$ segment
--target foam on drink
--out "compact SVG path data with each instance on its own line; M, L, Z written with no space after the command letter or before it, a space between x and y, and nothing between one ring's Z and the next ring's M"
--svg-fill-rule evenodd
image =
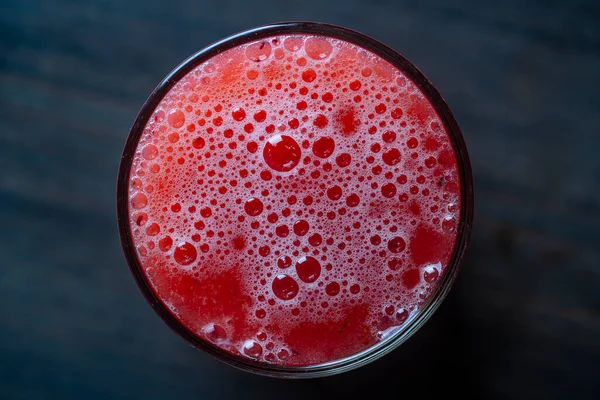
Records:
M342 358L366 349L397 331L425 302L447 267L455 242L460 205L460 185L455 155L443 124L419 89L391 64L353 44L330 38L306 35L272 37L224 51L185 75L159 103L140 138L130 175L130 222L141 265L155 292L181 322L200 337L232 353L262 361L290 365L310 365Z

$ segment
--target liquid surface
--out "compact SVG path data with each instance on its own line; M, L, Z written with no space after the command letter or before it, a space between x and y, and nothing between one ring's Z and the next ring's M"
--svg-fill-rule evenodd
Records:
M130 223L138 258L155 293L179 321L199 337L234 354L266 362L287 365L312 365L351 356L385 339L407 322L427 299L447 267L455 243L460 207L460 185L455 157L448 135L432 106L412 82L390 64L353 44L326 37L296 35L273 37L225 51L194 69L173 87L156 108L141 136L130 172Z

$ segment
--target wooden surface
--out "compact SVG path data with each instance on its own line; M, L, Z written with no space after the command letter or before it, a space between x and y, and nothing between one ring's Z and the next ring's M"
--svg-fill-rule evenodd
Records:
M393 399L416 395L426 398L442 393L483 398L599 399L600 387L600 3L593 0L549 1L337 0L220 2L143 0L137 1L1 0L0 5L0 357L0 399L72 399L141 398L253 399L356 398L383 392ZM144 301L127 268L119 246L115 214L115 186L118 161L129 128L148 93L176 65L193 52L222 37L266 22L301 19L327 21L362 31L400 51L426 73L448 101L462 127L473 164L476 195L475 225L471 244L456 286L435 316L400 349L365 368L333 378L294 382L257 377L233 370L193 350L163 324Z

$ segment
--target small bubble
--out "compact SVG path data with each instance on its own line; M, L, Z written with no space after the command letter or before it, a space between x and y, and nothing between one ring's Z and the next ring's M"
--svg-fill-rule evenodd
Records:
M133 178L131 181L131 185L134 189L138 189L138 190L142 188L143 184L143 182L138 178Z
M394 108L391 113L392 118L396 119L400 119L402 117L403 113L402 109L398 108Z
M275 296L282 300L290 300L294 298L298 294L299 288L298 284L293 278L289 276L284 274L280 274L273 280L272 287L273 292Z
M381 242L381 237L379 235L375 235L370 238L371 245L372 244L376 246L380 244Z
M396 317L395 315L396 320L400 323L402 323L406 321L409 315L408 311L407 310L403 308L399 308L396 313Z
M309 223L305 220L299 220L294 223L293 228L295 234L299 236L303 236L307 234L309 230Z
M270 247L268 246L263 246L259 247L259 254L264 257L268 256L270 253Z
M179 134L177 132L173 132L169 134L168 137L167 137L170 143L176 143L179 139Z
M254 114L254 120L259 123L265 121L266 117L266 113L264 110L260 110Z
M160 232L160 228L158 224L157 223L153 223L146 227L146 234L150 236L155 236Z
M356 80L352 80L349 85L350 89L354 91L358 91L361 87L362 86L360 81Z
M291 266L292 260L290 257L286 256L281 256L277 261L278 268L285 269Z
M392 183L389 183L382 185L381 190L382 195L387 198L391 198L395 196L396 192L396 186Z
M243 353L248 357L257 359L258 358L262 355L262 350L263 352L262 346L257 342L253 340L248 340L244 343L243 348Z
M319 278L321 271L321 266L319 262L314 258L310 256L304 256L299 259L296 263L296 271L298 276L302 281L306 283L310 283L314 282Z
M142 212L138 212L133 215L133 220L134 220L136 225L138 226L142 226L146 223L148 219L148 215L146 213Z
M283 237L287 237L289 234L289 228L285 225L281 225L277 227L276 228L276 235L283 238Z
M252 141L251 141L247 143L247 150L251 153L255 153L258 149L258 145L256 142Z
M277 353L277 357L281 360L286 360L289 356L289 352L287 350L283 349Z
M336 164L340 167L345 167L349 165L351 161L351 157L350 154L346 153L342 153L336 157Z
M311 58L318 60L322 60L328 57L333 52L333 47L329 41L324 38L311 37L306 39L305 46L305 50L307 55Z
M233 119L237 121L241 121L246 117L246 113L244 109L237 107L239 108L235 108L232 112L232 115Z
M395 148L390 148L392 149L388 149L382 153L382 158L384 162L388 165L392 166L397 164L400 162L401 158L401 154L399 150Z
M322 95L322 100L327 103L329 103L333 101L333 97L332 93L328 92L327 92Z
M294 52L300 49L303 45L303 39L298 37L289 37L284 40L284 45L285 49L291 52Z
M328 284L327 284L325 289L326 293L330 296L334 296L338 294L340 291L340 286L338 282L332 282Z
M267 220L271 223L276 223L278 220L278 215L275 213L271 213L267 216Z
M448 233L452 233L456 231L456 219L452 216L446 216L442 221L442 228L444 232Z
M265 161L274 171L285 172L292 170L299 162L301 157L301 150L297 142L289 136L283 135L277 135L269 139L264 148L263 155Z
M260 174L261 179L265 181L270 181L272 178L272 173L267 170L262 170Z
M354 194L350 194L346 199L346 203L348 207L355 207L360 203L360 199L358 195Z
M183 112L178 109L174 109L169 112L167 119L169 125L174 128L179 128L183 126L185 122L185 116Z
M396 133L392 131L386 131L386 132L382 134L382 140L386 143L391 143L395 141L396 139Z
M249 69L246 74L247 78L251 80L255 80L258 76L259 75L258 71L254 70L255 69Z
M392 239L388 241L388 249L393 253L398 253L402 252L405 248L406 244L403 238L398 236L397 236Z
M244 211L250 216L257 216L261 214L263 210L263 204L261 200L253 197L247 200L244 205Z
M382 103L381 103L377 105L376 104L375 111L378 114L383 114L387 109L386 105Z
M197 252L195 247L191 243L187 242L180 242L176 247L173 256L176 262L181 265L188 265L195 261L197 256Z
M173 241L171 237L170 236L166 236L159 240L158 245L159 249L160 249L163 251L167 251L172 247Z
M215 324L211 323L206 325L202 328L202 332L209 341L215 342L219 342L224 340L227 338L227 334L226 330L222 327Z
M152 144L149 144L144 147L142 151L142 155L146 160L150 160L155 159L158 155L158 150L156 146Z
M312 69L311 68L304 70L302 73L302 80L308 83L313 82L316 78L317 77L316 72Z
M431 156L426 159L425 160L425 166L428 168L432 168L436 165L436 161L435 157Z
M389 259L387 263L389 268L394 271L398 270L401 268L402 264L402 262L400 258L396 257L393 257Z
M341 198L342 194L342 189L340 186L336 185L331 187L327 190L327 197L332 200L338 200Z
M316 233L315 233L308 238L309 244L310 244L315 247L320 245L322 242L322 237L320 234Z
M198 137L192 140L192 146L197 149L202 149L205 145L205 140L203 139L204 138Z
M335 144L334 140L330 137L325 136L319 138L313 143L312 150L314 155L321 158L327 158L333 153L335 148Z
M134 209L141 209L147 206L148 202L146 195L140 192L138 192L133 196L131 200L131 204Z
M270 57L272 46L271 48L271 44L266 41L262 41L260 42L256 42L249 45L246 49L245 54L247 58L251 61L256 62L260 62L265 60Z
M430 284L434 283L437 279L439 275L439 271L438 270L435 266L432 265L427 267L426 266L423 276L424 281L429 284Z

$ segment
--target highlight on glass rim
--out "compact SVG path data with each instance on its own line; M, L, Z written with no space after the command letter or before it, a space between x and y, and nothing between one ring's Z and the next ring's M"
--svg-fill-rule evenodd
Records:
M263 26L232 36L197 53L176 68L150 96L137 117L126 144L119 172L118 206L121 241L129 266L147 300L167 324L194 346L227 363L251 372L280 377L313 377L338 373L366 364L399 346L429 318L451 287L471 231L473 193L469 160L459 127L442 97L422 73L398 53L365 35L333 25L299 22Z

